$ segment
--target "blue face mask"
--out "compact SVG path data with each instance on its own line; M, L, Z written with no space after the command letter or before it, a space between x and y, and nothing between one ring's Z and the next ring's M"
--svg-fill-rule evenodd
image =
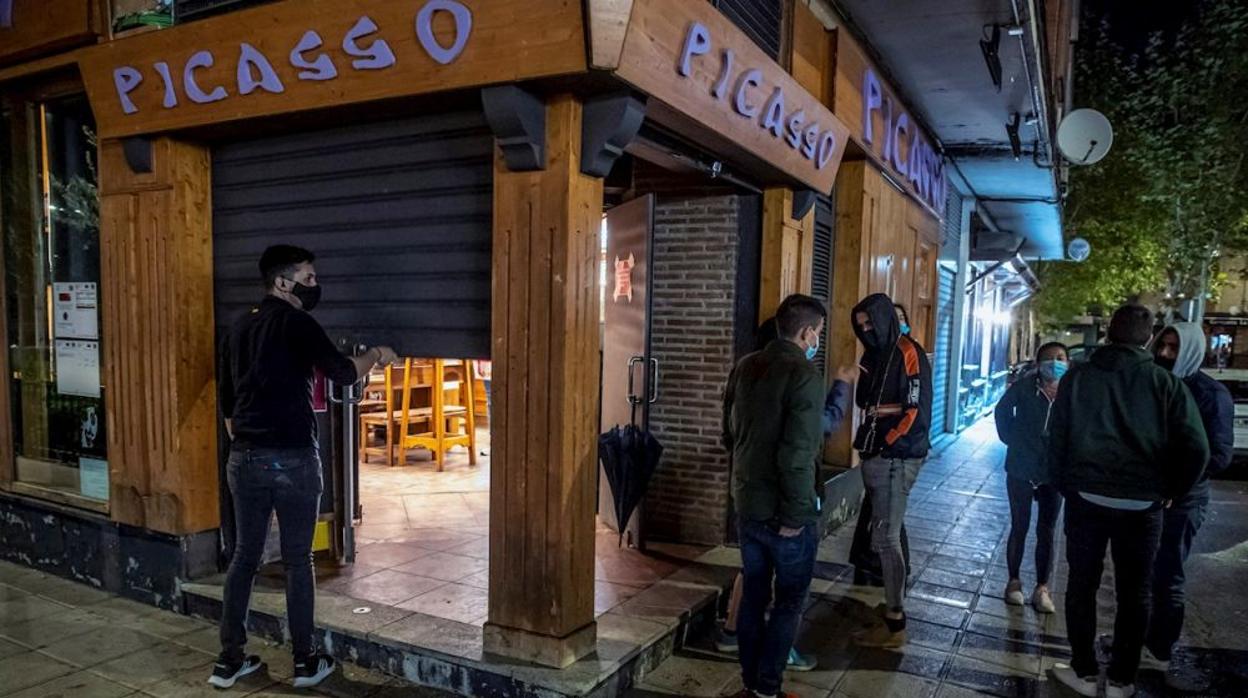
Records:
M805 351L805 356L808 361L813 361L816 357L818 351L819 345L819 341L817 336L815 346L807 347Z
M1068 364L1066 361L1052 360L1047 360L1039 362L1039 371L1041 378L1045 381L1050 383L1060 381L1068 369Z
M908 323L902 322L900 325L900 333L903 335L909 335L911 329Z

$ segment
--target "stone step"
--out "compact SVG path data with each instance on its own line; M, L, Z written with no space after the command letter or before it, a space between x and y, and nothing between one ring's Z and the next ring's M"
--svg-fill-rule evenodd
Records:
M736 569L722 565L697 563L653 585L597 619L598 652L561 671L483 654L481 627L317 590L316 634L322 647L335 657L418 684L466 696L619 697L693 637L714 627L720 598L730 587ZM248 626L253 634L280 642L288 641L284 590L258 584L253 593ZM187 614L216 621L220 619L223 579L219 577L181 586Z

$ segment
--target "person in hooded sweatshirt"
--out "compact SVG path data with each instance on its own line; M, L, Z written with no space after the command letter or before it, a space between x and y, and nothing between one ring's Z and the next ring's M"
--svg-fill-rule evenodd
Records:
M1231 465L1234 437L1233 429L1234 405L1229 389L1200 370L1205 358L1206 337L1198 323L1184 322L1168 326L1154 341L1153 352L1156 362L1182 380L1195 400L1209 443L1210 457L1203 476L1187 494L1176 498L1164 512L1161 539L1154 571L1152 616L1145 646L1166 672L1167 685L1178 690L1204 691L1201 679L1169 671L1172 652L1182 630L1185 606L1185 585L1184 564L1192 548L1193 540L1205 519L1210 499L1209 477L1225 471Z
M906 618L903 604L907 571L901 540L901 532L909 493L930 447L929 432L933 393L931 369L925 350L912 337L903 334L892 300L885 294L872 294L859 303L852 311L853 329L865 350L859 365L862 372L855 395L857 406L864 411L864 419L855 436L854 445L862 457L861 469L867 497L871 500L872 517L871 526L872 547L880 557L885 593L884 625L855 635L855 641L863 647L900 647L906 643Z
M1055 529L1061 509L1061 497L1048 470L1047 447L1049 423L1060 380L1068 368L1068 349L1063 343L1051 342L1041 346L1036 353L1037 368L1025 374L1008 389L995 408L994 415L999 438L1008 448L1005 464L1007 475L1007 492L1011 513L1011 525L1007 548L1007 561L1010 578L1005 591L1005 600L1009 605L1022 606L1026 603L1020 573L1034 500L1038 507L1035 555L1036 584L1031 599L1033 607L1040 613L1054 613L1055 609L1048 586L1051 573Z
M1114 560L1116 609L1112 657L1107 672L1107 697L1132 696L1151 609L1153 569L1162 535L1164 502L1182 499L1200 479L1209 456L1208 442L1195 399L1180 379L1157 364L1145 347L1152 333L1152 314L1145 306L1123 305L1112 316L1108 333L1109 345L1097 349L1088 361L1070 370L1060 383L1050 422L1049 469L1065 498L1065 527L1069 573L1064 605L1073 661L1055 666L1053 677L1082 696L1097 696L1099 668L1096 651L1097 601L1107 547Z

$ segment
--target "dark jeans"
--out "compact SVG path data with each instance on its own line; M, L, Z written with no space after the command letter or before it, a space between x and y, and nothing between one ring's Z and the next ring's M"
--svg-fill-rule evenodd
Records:
M1154 571L1152 616L1146 645L1154 656L1168 662L1182 630L1185 614L1185 579L1184 564L1191 551L1195 536L1205 519L1209 502L1209 491L1202 491L1175 502L1163 515L1163 528Z
M1097 624L1097 595L1101 582L1107 545L1114 563L1116 612L1114 628L1114 642L1108 676L1111 681L1133 685L1137 673L1149 619L1153 570L1161 535L1163 514L1159 507L1144 511L1124 511L1091 504L1075 493L1066 498L1065 527L1069 573L1066 597L1066 618L1072 650L1072 667L1080 677L1095 676L1099 670L1095 647Z
M237 447L231 450L227 465L228 482L234 504L236 543L226 579L220 633L223 660L234 661L242 660L247 637L245 626L253 584L262 556L272 513L276 511L280 532L281 554L286 573L287 612L294 655L298 659L311 656L315 591L311 549L322 490L321 463L317 449L245 449Z
M788 656L794 642L806 597L812 578L818 539L817 524L807 525L796 537L784 538L763 523L743 520L739 524L740 544L743 566L743 593L737 626L740 662L745 686L755 692L770 695L779 694ZM774 581L775 598L769 618L765 619Z
M1033 499L1038 505L1039 514L1036 529L1035 566L1036 566L1036 585L1048 585L1051 576L1055 529L1062 504L1061 494L1052 484L1033 487L1032 482L1007 475L1007 490L1011 513L1011 526L1007 548L1007 562L1011 579L1020 579L1020 572L1027 536L1030 528Z

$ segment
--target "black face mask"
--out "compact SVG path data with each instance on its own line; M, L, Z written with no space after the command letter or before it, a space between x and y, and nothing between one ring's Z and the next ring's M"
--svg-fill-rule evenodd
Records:
M321 297L322 288L319 285L315 286L310 286L291 280L293 285L290 293L300 300L303 311L312 311L317 305Z
M1176 359L1167 359L1160 356L1156 356L1155 361L1157 364L1168 371L1173 371L1176 364Z
M875 330L863 330L860 325L859 329L861 333L860 339L865 348L869 350L877 349L878 342Z

